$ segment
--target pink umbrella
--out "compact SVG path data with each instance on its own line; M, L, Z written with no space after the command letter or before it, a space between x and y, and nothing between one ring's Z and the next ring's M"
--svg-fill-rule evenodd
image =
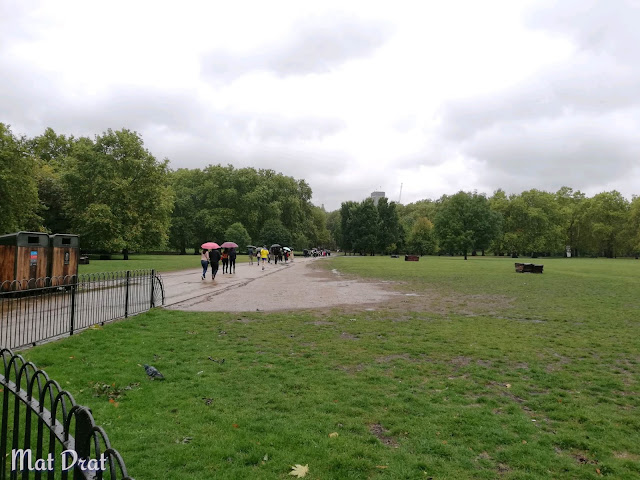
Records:
M225 242L220 246L223 248L237 248L238 246L236 243L228 241L229 242Z
M213 249L217 249L221 247L216 243L214 242L207 242L203 244L202 243L201 248L209 250Z

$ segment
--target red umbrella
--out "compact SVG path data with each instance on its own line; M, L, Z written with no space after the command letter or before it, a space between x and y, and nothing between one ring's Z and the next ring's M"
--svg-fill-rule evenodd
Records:
M227 241L228 242L224 242L221 246L223 248L237 248L238 246L237 244L233 242Z
M202 243L201 248L209 250L213 249L217 249L221 247L216 243L214 242L207 242L203 244Z

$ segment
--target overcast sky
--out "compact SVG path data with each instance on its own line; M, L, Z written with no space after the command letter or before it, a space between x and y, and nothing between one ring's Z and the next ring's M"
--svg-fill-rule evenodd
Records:
M156 158L170 158L171 168L195 168L218 163L271 169L305 180L313 187L313 202L333 211L345 200L360 200L379 188L397 202L402 184L402 203L473 189L491 194L497 187L513 193L532 188L554 191L565 184L590 195L615 188L629 198L640 191L640 0L484 1L258 1L252 2L174 1L66 1L0 0L0 122L10 124L14 133L35 137L51 126L57 133L77 136L98 134L109 128L137 130Z

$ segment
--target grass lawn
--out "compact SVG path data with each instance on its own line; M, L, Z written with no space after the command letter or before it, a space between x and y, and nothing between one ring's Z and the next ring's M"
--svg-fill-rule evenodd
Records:
M89 405L136 479L287 478L292 464L308 464L310 479L553 479L640 478L640 340L638 324L640 309L640 262L631 260L543 259L544 275L515 274L511 258L423 258L417 263L387 258L337 257L322 263L345 273L398 281L408 303L351 313L340 311L264 314L190 313L158 310L23 352L71 392L79 403ZM148 381L140 364L151 363L167 376L166 381Z
M135 254L129 256L129 260L126 261L122 259L122 255L113 255L111 260L91 260L89 265L79 265L79 274L91 273L121 271L140 269L155 269L161 273L194 268L201 268L200 261L200 255L186 254L188 255L155 255ZM248 262L248 255L242 254L237 256L236 262L241 263Z

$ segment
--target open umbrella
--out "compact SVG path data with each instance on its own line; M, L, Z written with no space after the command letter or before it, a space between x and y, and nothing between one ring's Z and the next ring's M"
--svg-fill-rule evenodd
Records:
M214 242L207 242L203 244L202 243L201 248L209 250L213 249L217 249L221 247L216 243Z
M292 250L288 247L284 247L282 248L286 251L290 251Z
M227 241L228 242L224 242L221 246L223 248L237 248L238 246L237 244L233 242Z
M282 246L278 244L274 244L270 247L271 249L275 248L279 248Z

